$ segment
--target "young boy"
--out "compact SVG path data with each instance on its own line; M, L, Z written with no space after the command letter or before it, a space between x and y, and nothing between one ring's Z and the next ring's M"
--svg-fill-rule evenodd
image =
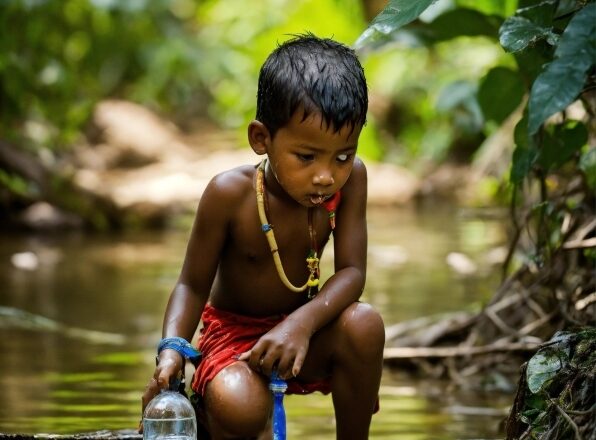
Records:
M272 400L268 385L273 370L288 382L288 393L331 392L336 416L337 439L367 439L372 414L377 409L385 331L381 317L371 306L358 301L365 284L367 244L366 206L367 180L365 165L356 156L359 135L365 122L368 102L366 81L361 66L352 50L334 41L305 34L287 41L274 50L262 67L259 77L256 120L248 125L248 140L254 152L267 157L257 166L242 166L213 177L201 198L181 273L167 306L163 328L163 338L182 337L189 342L202 318L203 326L198 345L203 357L193 378L192 389L202 398L199 419L213 438L270 438ZM160 350L156 370L143 396L143 406L180 373L185 359L177 346ZM318 259L333 232L335 272L324 285L318 286Z

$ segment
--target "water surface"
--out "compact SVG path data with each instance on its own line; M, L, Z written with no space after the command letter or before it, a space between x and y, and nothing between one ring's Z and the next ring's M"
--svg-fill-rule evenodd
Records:
M0 233L0 385L2 392L0 407L0 433L74 433L135 428L140 418L140 395L153 371L155 347L160 337L161 321L170 290L175 282L183 256L189 228L160 232L132 232L114 235L87 235L79 233L28 234ZM381 310L387 325L405 320L438 313L478 309L498 284L498 267L490 263L495 249L505 242L503 219L451 207L434 205L413 209L378 208L369 210L369 273L364 298ZM489 439L502 437L502 421L513 396L491 392L455 390L447 383L418 378L386 369L381 388L381 410L373 419L370 439ZM334 439L333 414L330 397L317 394L309 397L287 396L288 438ZM457 273L445 261L450 252L464 253L476 263L478 269L467 277ZM11 261L18 253L23 268L16 268ZM328 273L330 255L326 255L322 270Z

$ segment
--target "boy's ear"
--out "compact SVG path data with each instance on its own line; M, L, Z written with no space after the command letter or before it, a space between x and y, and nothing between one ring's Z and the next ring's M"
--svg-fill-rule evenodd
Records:
M271 141L271 137L269 131L265 125L259 121L254 120L248 124L248 139L251 146L253 150L257 155L261 155L266 154L269 148Z

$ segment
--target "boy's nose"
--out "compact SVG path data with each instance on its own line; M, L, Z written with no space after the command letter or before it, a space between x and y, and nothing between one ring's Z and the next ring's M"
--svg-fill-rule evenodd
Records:
M313 177L313 184L316 185L328 186L333 184L334 182L333 174L328 171L324 171L322 172L316 173Z

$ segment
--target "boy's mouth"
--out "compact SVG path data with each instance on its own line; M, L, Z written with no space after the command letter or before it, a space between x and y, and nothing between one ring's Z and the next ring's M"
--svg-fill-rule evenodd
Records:
M326 195L310 195L310 201L314 206L319 205L321 204L331 197L332 196Z

